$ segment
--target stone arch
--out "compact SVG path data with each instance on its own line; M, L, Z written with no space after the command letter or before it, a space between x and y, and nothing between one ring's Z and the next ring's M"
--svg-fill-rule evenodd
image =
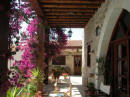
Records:
M97 57L104 56L107 54L107 51L111 37L113 30L118 19L122 11L122 9L118 8L116 9L115 9L112 11L107 13L104 21L103 26L101 30L102 33L101 34L98 47L97 56Z
M101 32L99 43L96 56L97 56L98 59L100 56L106 56L107 52L107 51L109 44L112 34L113 30L118 19L122 11L122 8L116 8L112 10L110 10L108 11L105 16L104 22L102 27ZM100 87L102 81L103 83L103 79L102 77L100 81L98 77L99 76L95 76L95 80L96 78L95 82L95 86L98 90ZM98 69L96 68L96 72L98 72ZM97 67L98 64L96 64L96 67ZM109 87L106 87L107 90Z
M113 11L107 13L104 21L103 26L101 30L102 31L99 42L97 54L97 58L101 56L106 56L108 49L109 44L113 31L119 17L123 9L121 8L116 8L114 9L113 10ZM96 88L101 89L100 87L101 83L102 81L103 83L103 78L101 78L101 80L95 80ZM104 88L108 89L109 88L111 87L104 86ZM100 79L100 78L97 77L99 76L95 76L96 79ZM96 67L96 71L99 71L97 69ZM108 92L109 94L109 89ZM126 10L125 8L124 10ZM97 63L96 65L98 65ZM104 90L103 88L102 90Z

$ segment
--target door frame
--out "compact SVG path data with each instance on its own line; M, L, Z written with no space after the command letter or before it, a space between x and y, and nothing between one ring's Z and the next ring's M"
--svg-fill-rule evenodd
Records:
M77 75L81 75L82 73L82 69L81 71L82 65L82 56L80 55L74 55L74 74ZM78 73L80 74L77 74L77 72L75 68L75 61L76 57L80 57L80 71Z
M112 69L113 73L112 72L114 79L113 78L113 83L114 83L112 87L113 89L113 94L114 96L112 97L118 97L119 92L118 91L118 66L116 60L117 62L116 56L117 58L117 46L121 44L126 44L127 49L126 53L127 51L127 60L126 58L127 62L126 64L127 64L126 68L128 68L127 71L128 71L126 76L127 78L127 91L129 95L130 91L130 87L129 89L130 83L130 78L129 80L130 72L130 65L129 67L130 60L130 56L129 58L130 54L129 55L130 51L129 52L130 48L130 45L129 47L130 41L130 40L126 39L125 40L118 42L113 42L111 45L112 50L113 48L113 55L112 53L113 57L112 55L113 60L112 64L113 62L113 71Z
M116 29L117 30L118 23L120 23L120 20L125 16L123 15L127 13L125 12L129 12L123 9L122 12L119 17L116 24L115 25L114 29L113 30L113 34L112 32L111 38L109 44L108 51L107 51L108 53L110 49L111 50L112 49L114 45L122 43L124 41L126 41L127 46L127 50L128 56L127 55L128 59L128 62L127 60L128 64L127 67L128 67L127 71L128 70L127 78L128 76L128 82L127 80L128 84L127 87L129 97L130 95L130 34L128 37L128 35L130 32L130 24L127 30L127 32L125 32L125 37L114 40L112 40L115 34L116 33L117 33ZM116 90L113 90L118 88L116 87L118 86L114 86L115 83L117 83L117 79L115 78L114 80L114 77L112 82L114 83L111 84L112 90L112 97L117 97L117 93L118 94ZM112 66L112 72L111 74L113 77L118 76L114 73L115 69L114 71L115 67L116 69L115 64L113 59L111 59L113 65ZM114 58L113 54L112 53L112 58ZM112 50L111 53L113 52ZM116 91L116 94L115 92Z

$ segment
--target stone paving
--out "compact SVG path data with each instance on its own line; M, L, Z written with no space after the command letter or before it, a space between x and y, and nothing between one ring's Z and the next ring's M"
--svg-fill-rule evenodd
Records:
M58 85L57 83L58 89L60 92L66 92L70 90L70 82L72 85L72 97L85 97L84 94L84 87L82 85L82 77L80 76L70 76L69 78L65 79L61 76L59 79L61 80L58 80ZM44 92L45 92L49 95L45 96L43 97L64 97L62 96L57 96L57 95L54 91L54 83L50 83L52 84L45 85L44 88Z

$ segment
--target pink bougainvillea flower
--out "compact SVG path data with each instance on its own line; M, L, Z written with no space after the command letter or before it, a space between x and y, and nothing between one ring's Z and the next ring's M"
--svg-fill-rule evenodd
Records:
M25 8L24 11L26 14L30 15L32 13L29 8Z
M10 60L14 60L14 57L12 56L9 57Z

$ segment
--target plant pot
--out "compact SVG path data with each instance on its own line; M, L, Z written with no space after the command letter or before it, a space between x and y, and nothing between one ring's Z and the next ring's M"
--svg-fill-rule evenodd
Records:
M64 79L67 79L67 76L64 76Z
M88 90L88 92L87 92L89 96L91 96L95 93L92 91Z

